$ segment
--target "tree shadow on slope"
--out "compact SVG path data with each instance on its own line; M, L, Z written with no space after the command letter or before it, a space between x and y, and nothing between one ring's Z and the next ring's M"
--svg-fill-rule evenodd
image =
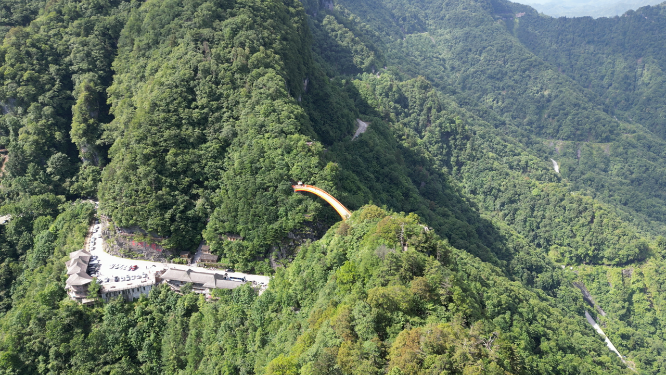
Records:
M362 120L371 124L368 130L353 142L351 133L347 140L336 143L330 147L326 157L341 166L341 174L339 184L340 200L351 209L356 209L367 203L382 205L394 211L415 212L440 235L448 240L454 247L465 250L483 260L501 268L508 276L525 284L551 291L559 286L557 271L554 265L543 256L542 252L527 243L520 235L503 230L481 216L475 203L460 190L446 173L437 167L419 152L417 145L407 146L398 141L401 136L385 119L386 115L379 112L363 98L354 85L343 83L345 91L353 102ZM451 150L454 146L450 144L442 144L442 150L451 168L453 163ZM458 134L453 129L444 142L453 142L456 137L468 137L472 135ZM407 106L406 98L400 105Z

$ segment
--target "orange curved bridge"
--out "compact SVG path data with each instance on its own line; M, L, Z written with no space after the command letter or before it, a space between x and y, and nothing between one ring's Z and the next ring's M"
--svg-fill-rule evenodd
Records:
M306 185L300 183L296 185L292 185L295 192L302 191L309 192L316 195L320 197L326 201L336 210L343 220L345 220L351 216L351 212L335 198L324 190L310 185Z

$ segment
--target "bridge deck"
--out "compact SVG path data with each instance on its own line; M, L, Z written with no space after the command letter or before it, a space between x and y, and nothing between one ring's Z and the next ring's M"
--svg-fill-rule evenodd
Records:
M343 220L345 220L351 216L351 212L335 198L324 190L311 185L292 185L294 191L302 191L309 192L318 196L325 200L336 210Z

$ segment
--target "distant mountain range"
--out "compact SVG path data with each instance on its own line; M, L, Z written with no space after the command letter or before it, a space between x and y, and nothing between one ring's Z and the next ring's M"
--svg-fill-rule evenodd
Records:
M661 4L662 0L626 0L622 1L608 0L582 0L578 1L574 0L555 1L529 0L523 0L517 2L532 6L541 13L555 17L577 17L590 16L595 18L602 17L612 17L621 15L629 10L636 9L643 6Z

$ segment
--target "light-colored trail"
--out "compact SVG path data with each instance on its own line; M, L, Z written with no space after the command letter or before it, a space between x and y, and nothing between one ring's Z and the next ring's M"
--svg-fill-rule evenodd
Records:
M358 124L358 128L354 135L352 139L352 141L356 139L359 135L364 133L367 129L369 125L369 123L366 123L359 119L356 119L356 120Z

